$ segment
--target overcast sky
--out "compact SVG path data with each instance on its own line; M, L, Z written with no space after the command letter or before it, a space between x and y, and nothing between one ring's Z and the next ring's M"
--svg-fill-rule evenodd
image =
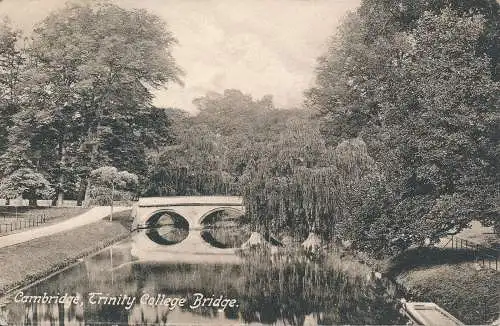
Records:
M167 90L156 93L155 105L166 107L175 107L193 111L192 99L203 95L208 91L220 92L228 88L235 88L259 98L266 94L272 94L277 105L283 107L301 106L304 90L312 85L317 57L325 51L328 37L332 35L341 19L351 10L355 9L359 4L359 0L116 0L115 3L128 8L146 8L165 19L179 43L174 51L174 56L186 73L184 87L173 86ZM15 26L28 31L51 11L64 6L65 0L2 0L0 4L0 15L7 15Z

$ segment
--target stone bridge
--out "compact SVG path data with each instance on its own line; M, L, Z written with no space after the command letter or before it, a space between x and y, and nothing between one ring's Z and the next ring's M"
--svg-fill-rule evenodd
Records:
M141 226L146 224L150 218L157 213L162 212L170 212L178 214L183 217L188 221L190 229L201 227L204 219L211 214L220 211L228 209L235 209L244 212L243 200L242 197L232 196L180 196L176 197L160 197L140 198L138 203L134 208L134 226Z
M185 262L238 262L239 258L235 254L235 248L224 249L215 247L204 241L201 235L204 219L219 211L233 211L243 214L244 210L242 197L234 196L179 196L177 197L161 197L141 198L133 210L134 221L132 228L134 233L132 239L132 254L140 259L147 260ZM187 222L189 230L187 237L178 243L165 245L154 242L146 235L147 229L164 213L174 216L180 216Z

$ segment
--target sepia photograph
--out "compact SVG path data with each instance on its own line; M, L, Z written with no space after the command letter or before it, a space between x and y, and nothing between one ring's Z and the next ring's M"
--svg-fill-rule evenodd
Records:
M0 0L0 326L123 326L243 326L418 325L423 326L500 325L500 0Z

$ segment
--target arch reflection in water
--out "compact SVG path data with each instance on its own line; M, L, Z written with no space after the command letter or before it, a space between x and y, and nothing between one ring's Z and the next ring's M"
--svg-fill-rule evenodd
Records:
M151 216L147 223L148 228L146 232L148 238L157 243L163 245L171 245L176 244L184 240L188 236L189 230L189 223L183 216L171 211L160 211Z
M238 248L249 238L250 233L245 226L244 222L243 213L242 211L232 208L221 208L208 213L201 221L203 228L201 232L201 237L213 247L225 249L226 248Z
M9 317L8 325L206 325L307 325L378 325L404 325L408 320L399 315L397 299L401 296L396 287L383 280L362 278L356 273L344 271L341 265L297 259L290 260L287 265L273 263L269 255L260 255L238 265L167 263L134 261L129 240L86 259L82 262L22 291L27 295L39 295L45 292L55 294L62 291L83 297L83 305L72 305L22 304L10 301L4 309ZM139 298L143 293L163 294L167 297L186 297L189 304L172 310L166 305L151 306L136 302L131 310L127 310L121 305L89 304L88 294L97 290L107 294L124 294ZM207 306L191 309L192 294L197 292L237 299L238 307L220 312L218 307Z

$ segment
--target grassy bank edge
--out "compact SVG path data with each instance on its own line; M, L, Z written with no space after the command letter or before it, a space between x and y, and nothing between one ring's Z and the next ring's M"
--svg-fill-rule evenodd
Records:
M0 296L7 296L15 291L19 290L35 283L40 282L49 277L73 266L79 262L79 260L95 254L104 249L122 240L126 239L129 235L127 234L123 234L101 243L97 243L95 247L87 249L72 257L68 257L67 259L55 263L49 268L27 275L25 279L21 281L8 284L1 289L0 290Z
M0 288L0 299L6 297L13 292L32 284L32 283L40 281L50 276L70 267L79 262L79 260L92 255L130 236L124 220L128 219L129 210L116 214L120 217L115 221L110 223L116 223L123 229L123 233L111 238L103 237L94 243L94 245L81 250L74 254L58 260L54 262L49 266L28 274L22 280L4 284ZM109 215L100 221L91 224L98 225L104 223L108 223ZM33 239L22 244L27 244L38 239ZM59 234L55 234L47 237L57 236ZM75 229L83 228L89 226L83 226Z
M499 272L486 268L475 269L473 260L467 259L467 252L445 248L433 247L429 248L424 247L410 249L399 255L383 260L371 259L366 254L348 251L344 258L365 264L373 270L381 273L383 277L394 283L402 293L407 301L433 302L447 311L467 325L482 325L489 324L498 318L500 314L499 298L493 289L498 288L500 283ZM481 304L481 312L476 311L477 304ZM485 289L492 289L488 293Z
M428 266L408 271L401 272L393 277L394 281L404 288L408 298L413 301L433 302L447 311L466 325L484 325L492 323L500 317L499 295L495 290L499 288L499 273L489 269L473 270L470 263L457 263L455 264L445 264L438 266Z

